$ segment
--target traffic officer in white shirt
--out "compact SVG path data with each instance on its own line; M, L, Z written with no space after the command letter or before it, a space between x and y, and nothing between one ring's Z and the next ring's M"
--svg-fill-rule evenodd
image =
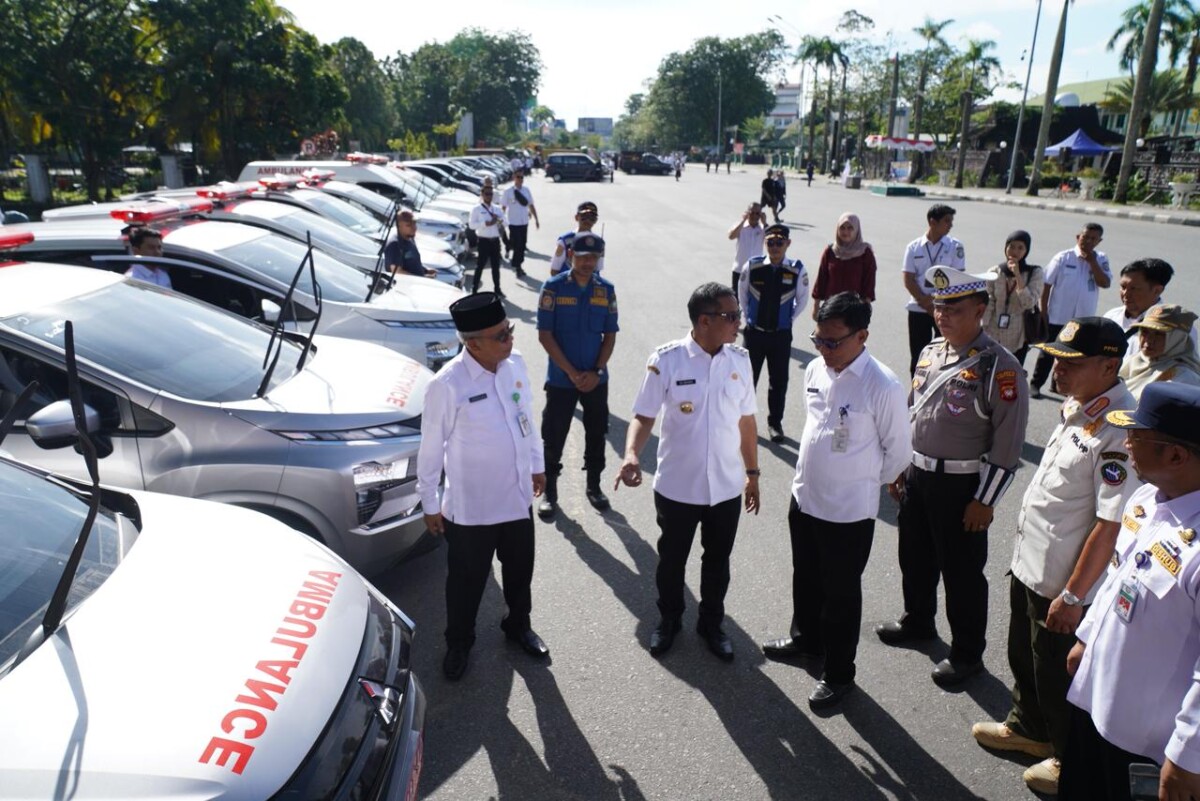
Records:
M1103 226L1089 221L1076 235L1076 247L1056 254L1045 267L1045 277L1040 308L1048 323L1049 339L1055 339L1062 327L1073 318L1092 316L1097 313L1099 290L1111 286L1112 276L1107 255L1095 249L1103 239ZM1054 359L1050 354L1044 352L1039 355L1030 384L1032 398L1042 398L1041 388L1049 374Z
M825 658L821 680L808 698L812 709L832 707L853 688L862 611L861 577L871 550L880 486L894 483L911 460L912 449L906 389L891 370L865 350L872 305L853 292L841 292L826 300L818 310L816 332L809 338L823 358L809 362L805 376L806 421L800 444L788 517L791 540L793 571L792 592L793 612L790 636L766 642L762 649L769 658Z
M465 348L429 382L422 417L422 437L418 456L417 487L430 533L445 536L448 546L446 656L442 667L447 678L455 681L464 674L475 637L475 619L487 579L491 575L493 554L501 560L503 591L509 612L500 625L508 637L535 658L546 658L549 650L530 626L531 588L534 560L533 498L545 489L545 470L542 443L533 421L532 390L524 360L513 348L513 329L496 294L482 292L458 300L449 308ZM444 471L445 483L439 500L439 485Z
M150 226L138 225L126 229L130 248L133 255L151 258L161 258L163 254L163 236L161 231ZM124 274L129 277L170 289L172 285L170 277L165 267L151 262L143 263L139 262L132 265Z
M764 256L765 228L765 220L760 203L752 202L740 219L728 232L728 239L736 242L732 273L732 288L737 292L740 276L745 265L751 258Z
M932 287L923 279L929 268L935 266L949 266L961 271L966 269L965 251L962 243L948 234L953 227L956 210L947 205L938 203L931 206L927 212L927 233L906 245L902 270L903 284L911 299L907 302L910 358L910 376L914 373L920 352L936 335L933 313Z
M592 232L598 220L598 208L594 202L584 201L579 204L575 216L577 228L557 237L555 251L551 259L549 271L552 276L571 270L572 244L576 236L583 233ZM601 272L604 265L604 260L601 256L596 268L596 272Z
M681 627L686 563L699 525L703 550L698 631L715 655L726 661L733 659L733 646L721 627L725 615L724 600L730 579L729 562L743 502L746 510L757 514L759 507L756 404L748 354L734 344L742 315L730 287L708 282L694 290L687 307L692 329L683 339L662 345L650 356L627 435L625 454L615 485L641 486L642 474L638 456L651 435L657 415L663 414L654 484L656 512L661 534L658 543L659 563L656 574L658 605L662 618L651 637L649 650L654 657L667 653Z
M984 332L981 323L987 305L986 276L970 275L949 268L933 267L925 275L934 288L934 317L943 336L932 341L920 354L910 396L914 463L889 491L900 504L898 519L898 551L905 611L901 619L876 627L877 636L886 644L897 645L934 638L939 578L944 585L947 617L952 635L950 655L935 666L930 677L941 686L958 685L983 670L988 614L988 585L984 571L988 548L988 533L995 507L1013 481L1023 445L1028 414L1028 399L1022 368L1013 355Z
M490 262L495 294L501 298L505 297L500 288L500 254L501 234L504 223L504 211L500 206L493 203L494 190L490 183L485 183L480 194L480 202L472 208L469 219L469 226L474 230L477 237L477 247L476 268L473 281L472 292L479 292L484 266Z
M1010 624L1007 653L1014 678L1011 709L1005 721L976 723L971 734L984 746L1005 751L1020 751L1044 759L1024 772L1024 780L1033 791L1055 794L1069 726L1067 655L1075 641L1074 632L1105 571L1117 537L1122 512L1130 495L1141 484L1130 470L1123 430L1107 424L1103 412L1135 405L1134 399L1117 375L1127 344L1119 325L1101 317L1085 317L1068 322L1054 342L1033 345L1055 356L1054 379L1068 398L1021 504L1016 545L1010 571Z
M512 251L511 263L518 277L523 277L527 274L522 268L526 252L529 221L531 217L539 230L540 222L531 192L524 184L524 170L514 171L514 183L506 189L502 196L501 204L507 215L510 244Z
M1161 765L1157 798L1178 801L1200 798L1200 690L1197 678L1200 651L1200 491L1200 388L1163 382L1146 388L1135 410L1108 411L1108 423L1126 429L1132 467L1145 484L1133 493L1125 509L1107 577L1075 634L1078 640L1068 657L1067 669L1074 677L1067 697L1074 707L1059 788L1062 801L1101 801L1130 798L1130 763L1148 763L1152 777Z

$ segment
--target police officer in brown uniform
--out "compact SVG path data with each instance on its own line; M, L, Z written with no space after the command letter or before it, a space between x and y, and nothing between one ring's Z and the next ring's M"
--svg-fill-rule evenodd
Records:
M1012 482L1024 438L1028 414L1028 392L1021 364L981 329L987 302L985 278L942 266L929 267L924 277L934 288L934 317L941 334L922 350L917 363L909 400L913 427L913 461L890 491L899 502L899 553L905 610L900 620L879 626L875 632L885 644L894 645L934 638L938 579L945 581L946 613L952 634L951 654L936 665L931 678L942 687L958 684L981 671L986 633L988 584L983 572L987 556L987 531L994 508Z

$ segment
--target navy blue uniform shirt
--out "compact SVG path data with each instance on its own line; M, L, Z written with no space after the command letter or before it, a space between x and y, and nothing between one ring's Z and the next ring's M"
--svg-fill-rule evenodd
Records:
M548 279L544 284L539 302L537 330L552 332L557 343L570 363L579 371L594 369L605 333L618 332L618 310L614 287L610 282L594 274L588 283L581 287L574 280L569 270ZM570 379L551 359L548 368L547 383L559 387L574 387ZM607 382L607 375L601 375L601 382Z

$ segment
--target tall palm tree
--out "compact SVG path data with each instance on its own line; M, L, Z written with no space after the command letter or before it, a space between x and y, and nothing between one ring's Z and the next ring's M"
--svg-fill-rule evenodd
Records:
M1143 49L1139 58L1137 75L1132 99L1123 152L1117 183L1114 192L1114 202L1124 204L1127 197L1129 183L1132 173L1137 134L1133 121L1140 120L1143 113L1157 59L1157 47L1165 4L1165 0L1153 0L1144 35Z
M938 22L927 16L921 27L911 29L925 41L920 62L917 91L913 109L913 125L912 136L918 139L922 131L924 100L932 49L947 49L948 45L941 35L943 30L955 21L952 18ZM910 181L915 180L921 170L918 164L918 169L910 171ZM923 163L924 154L917 153L917 159Z
M963 92L963 104L956 179L955 188L962 188L963 183L970 117L977 83L986 84L989 76L995 71L999 70L1000 64L996 57L988 54L989 50L995 49L996 43L991 40L969 40L966 48L961 57L962 61L967 68L967 74Z
M820 37L806 36L802 41L799 53L799 59L811 63L814 69L813 84L814 88L809 126L809 136L810 150L815 144L815 117L817 98L818 75L820 67L825 67L829 72L832 80L833 65L835 60L834 52L837 47L829 37ZM828 132L828 106L826 106L825 129ZM827 154L823 153L822 158L825 165L823 172L827 164ZM810 151L810 158L814 155Z
M841 43L827 39L828 45L828 60L825 65L828 70L826 99L824 116L825 120L822 145L823 149L823 170L828 173L831 155L830 146L834 85L837 67L841 65L844 75L849 63L849 59L843 51Z
M1063 6L1050 62L1045 95L1032 168L1026 194L1032 196L1038 196L1041 179L1041 170L1047 146L1065 47L1065 39L1069 8L1073 0L1063 0Z
M1183 108L1188 109L1194 108L1193 95L1198 69L1200 69L1200 8L1192 7L1185 15L1185 26L1183 30L1187 44L1186 61L1184 79L1184 87L1187 94L1187 100ZM1173 129L1173 136L1179 135L1185 114L1178 114Z
M1111 53L1124 40L1120 50L1119 65L1132 74L1144 45L1144 35L1152 5L1151 0L1142 0L1122 12L1120 24L1106 45L1106 49ZM1179 58L1187 47L1188 40L1187 21L1188 13L1195 14L1188 0L1165 0L1161 25L1161 40L1168 48L1171 68L1177 66Z
M1128 126L1137 125L1138 136L1145 137L1149 134L1153 116L1160 112L1191 110L1191 98L1184 85L1182 75L1177 69L1154 72L1147 90L1144 105L1144 110L1139 120L1129 117ZM1109 89L1104 98L1099 104L1104 109L1116 112L1130 114L1135 89L1135 79L1125 78ZM1179 114L1177 121L1185 115Z

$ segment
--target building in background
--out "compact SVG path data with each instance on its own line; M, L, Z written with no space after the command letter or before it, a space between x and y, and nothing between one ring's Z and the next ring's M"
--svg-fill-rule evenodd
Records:
M613 130L613 118L578 118L578 125L577 132L581 134L596 134L606 138L611 137Z
M800 109L801 87L799 83L779 83L774 87L775 99L775 108L767 115L769 127L776 130L782 130L801 118L802 114Z

